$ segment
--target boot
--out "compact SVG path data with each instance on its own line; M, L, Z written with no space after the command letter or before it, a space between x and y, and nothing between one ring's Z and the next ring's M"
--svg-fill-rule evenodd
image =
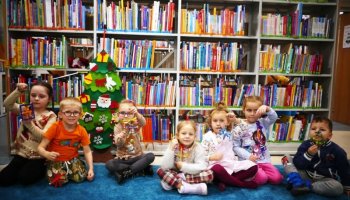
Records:
M132 177L133 174L130 168L125 168L127 169L120 170L116 172L115 173L116 179L118 183L118 184L122 184L125 180L126 179L130 177Z

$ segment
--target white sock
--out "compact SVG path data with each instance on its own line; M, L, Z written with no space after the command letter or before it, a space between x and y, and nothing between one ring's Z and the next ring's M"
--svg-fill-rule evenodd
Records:
M173 187L162 180L160 181L162 182L160 182L163 189L166 190L172 190L173 188Z
M184 181L182 181L182 186L178 189L179 193L184 194L194 194L203 195L207 195L207 185L205 183L191 184L188 183Z

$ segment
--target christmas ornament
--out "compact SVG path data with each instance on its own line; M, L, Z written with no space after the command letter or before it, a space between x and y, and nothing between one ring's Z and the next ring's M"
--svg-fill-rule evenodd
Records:
M98 107L105 108L109 108L111 104L111 99L109 95L110 94L104 94L102 95L98 98L97 103Z
M92 83L92 76L90 73L84 77L84 83L88 85Z

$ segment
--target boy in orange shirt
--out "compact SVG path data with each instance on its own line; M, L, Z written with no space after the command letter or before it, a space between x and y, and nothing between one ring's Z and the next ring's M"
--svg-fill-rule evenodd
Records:
M63 99L60 103L60 109L58 115L60 120L52 125L43 136L42 140L38 147L39 154L49 160L47 167L47 174L50 185L56 186L56 187L68 182L69 179L75 182L82 182L86 178L90 181L92 181L94 177L92 152L89 146L90 140L85 128L78 124L78 121L81 115L82 109L82 103L76 98L69 97ZM79 159L78 150L82 146L86 162L88 166L88 170L86 170L84 161Z

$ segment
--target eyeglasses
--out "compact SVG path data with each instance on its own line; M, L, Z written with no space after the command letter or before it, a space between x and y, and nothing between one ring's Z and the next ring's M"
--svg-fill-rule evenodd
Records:
M77 111L73 112L67 111L66 112L62 112L65 116L69 117L70 116L75 116L75 117L80 115L80 112L75 112Z
M122 111L117 114L122 115L125 117L134 117L134 114L132 113Z

